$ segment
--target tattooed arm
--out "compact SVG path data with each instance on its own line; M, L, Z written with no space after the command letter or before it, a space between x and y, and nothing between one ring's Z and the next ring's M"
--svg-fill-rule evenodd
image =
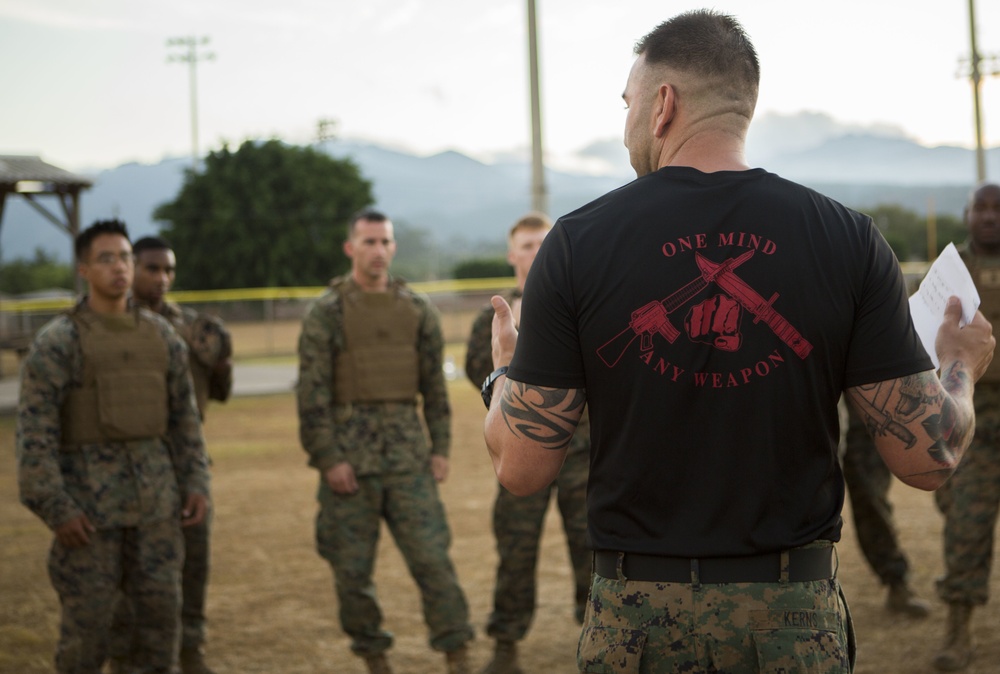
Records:
M562 465L571 439L582 415L586 399L585 392L580 389L560 389L538 386L516 381L503 376L496 380L490 408L485 423L486 442L498 480L503 486L516 495L528 495L548 486L557 476ZM494 367L510 364L517 336L509 305L497 295L492 300L494 310L492 346Z
M532 385L504 378L502 390L495 395L486 422L487 444L498 480L511 492L520 496L531 494L549 485L559 473L575 430L584 411L585 393L579 389L557 389Z
M979 312L970 324L960 329L961 305L957 301L949 302L936 342L941 369L940 377L932 371L851 388L846 391L847 399L865 422L879 452L893 474L908 485L927 490L934 490L941 486L956 468L972 438L975 426L973 399L974 383L985 371L992 357L995 344L990 323Z
M956 361L946 366L941 379L933 370L847 390L847 399L865 423L881 456L894 475L911 486L931 490L938 488L955 470L974 433L974 414L972 402L973 379L965 364Z

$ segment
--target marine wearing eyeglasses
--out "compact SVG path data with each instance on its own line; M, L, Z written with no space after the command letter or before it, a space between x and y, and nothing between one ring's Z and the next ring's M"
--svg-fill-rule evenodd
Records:
M128 304L134 264L126 226L118 220L97 221L75 240L79 275L88 283L88 292L72 310L52 320L37 335L22 368L16 439L20 500L54 532L48 572L61 604L60 634L55 655L56 673L99 674L105 661L112 609L118 590L126 592L137 607L139 637L142 641L140 671L167 674L173 671L177 656L180 570L183 553L181 527L201 523L208 507L209 481L205 451L184 342L163 318Z

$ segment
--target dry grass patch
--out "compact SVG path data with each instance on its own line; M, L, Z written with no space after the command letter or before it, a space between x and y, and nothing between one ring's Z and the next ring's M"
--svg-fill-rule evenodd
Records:
M348 640L339 629L331 572L312 547L317 477L298 444L294 397L289 394L237 399L212 407L205 430L212 456L215 515L212 581L209 590L209 662L218 674L363 674L363 664L349 653ZM43 525L17 502L12 419L0 417L0 444L8 457L0 468L0 674L42 674L52 671L51 658L57 631L58 603L44 570L50 535ZM472 650L476 667L486 664L492 644L482 631L491 606L496 557L490 521L496 482L482 440L483 407L477 392L465 381L454 381L450 387L454 409L452 473L441 489L453 531L452 552L478 634ZM932 617L922 622L893 617L883 610L885 595L857 550L852 529L847 524L840 548L840 574L852 606L860 640L859 674L932 674L931 660L940 642L945 610L936 602ZM566 674L576 671L574 659L578 630L572 618L572 583L558 513L549 516L542 544L538 606L534 625L521 649L526 671ZM419 674L443 671L441 655L429 651L417 590L387 533L381 542L375 578L389 629L397 635L390 658L398 674ZM933 578L941 572L940 521L930 495L895 484L892 494L902 538L913 565L913 583L922 596L933 599ZM1000 660L1000 602L975 613L975 633L980 646L970 674L994 673Z

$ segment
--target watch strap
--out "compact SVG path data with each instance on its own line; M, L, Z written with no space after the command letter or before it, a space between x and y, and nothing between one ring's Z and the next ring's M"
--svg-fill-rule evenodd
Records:
M492 372L484 381L481 388L481 394L487 410L489 410L491 402L494 384L497 378L506 374L509 370L509 366L501 366Z

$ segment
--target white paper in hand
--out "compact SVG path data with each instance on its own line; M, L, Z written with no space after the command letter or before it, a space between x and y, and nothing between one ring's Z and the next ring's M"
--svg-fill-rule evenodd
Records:
M949 243L932 265L916 292L909 299L911 313L914 325L923 345L937 369L940 364L936 353L935 342L938 330L942 322L948 298L954 295L961 299L963 315L961 325L963 326L972 321L980 304L980 298L970 274L953 243Z

